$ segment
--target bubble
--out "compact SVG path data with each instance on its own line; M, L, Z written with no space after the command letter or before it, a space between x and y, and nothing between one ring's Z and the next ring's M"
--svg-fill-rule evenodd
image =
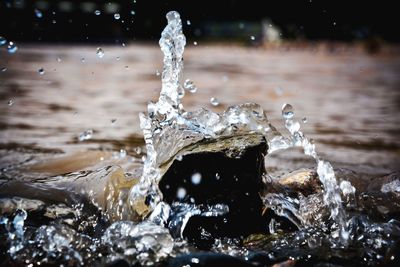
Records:
M18 48L14 42L10 41L8 44L7 49L10 54L11 54L15 53L18 49Z
M104 54L104 52L102 48L100 47L98 47L96 53L99 58L103 58Z
M38 18L42 18L43 16L43 15L41 11L37 9L34 9L35 16Z
M219 104L219 102L217 98L213 97L209 99L211 100L210 101L211 105L216 106L220 105Z
M114 15L114 19L119 20L120 18L120 14L119 13L115 13Z
M78 139L79 137L79 141L83 141L91 139L93 135L93 131L92 129L88 129L88 130L83 131L85 132L80 133Z
M202 177L203 176L199 173L194 173L191 177L191 179L192 183L196 185L200 184Z
M250 36L250 38L253 42L255 40L255 36L251 35L253 36Z
M289 119L293 118L294 114L294 110L292 106L293 105L287 104L285 103L282 107L282 114L283 118L288 119Z
M186 189L185 189L181 187L180 186L177 190L176 197L177 195L177 198L181 199L185 198L186 194Z
M6 44L7 42L7 41L4 37L0 36L0 46L2 46Z
M197 91L197 87L194 84L190 79L186 79L183 86L184 88L185 89L192 93L194 93Z
M10 107L11 106L14 104L14 100L10 99L10 101L9 99L7 103Z
M42 75L45 73L44 69L42 68L41 67L38 71L39 74Z
M100 10L95 10L95 12L94 12L96 16L98 16L102 13L101 12Z

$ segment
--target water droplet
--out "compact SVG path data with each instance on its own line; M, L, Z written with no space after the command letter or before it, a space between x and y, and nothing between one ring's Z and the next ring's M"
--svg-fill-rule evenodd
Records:
M307 123L307 121L308 121L306 117L305 116L302 120L303 123Z
M131 15L135 15L136 14L134 10L131 10L130 14L131 12Z
M39 74L42 75L45 73L44 69L42 68L41 67L38 71Z
M274 90L276 94L276 95L281 96L283 93L283 89L280 87L276 87Z
M16 46L14 42L10 41L8 44L7 49L10 54L11 54L15 53L18 49L18 47Z
M126 150L122 149L120 149L119 157L121 158L125 158L127 154Z
M83 56L81 59L82 64L83 63L85 62L85 58Z
M124 43L121 44L123 48L124 47L127 45Z
M52 20L52 23L55 24L58 22L56 20Z
M193 43L196 47L198 43L195 41Z
M7 42L7 41L4 37L0 36L0 46L2 46L6 44Z
M41 11L37 9L34 9L35 16L38 18L42 18L43 16L43 15Z
M98 47L96 53L99 58L102 58L104 56L104 52L102 48Z
M117 120L118 119L115 118L111 119L111 123L114 124Z
M116 56L116 60L119 61L120 59L119 55L117 58Z
M250 38L253 42L255 40L255 36L251 35L253 36L250 36Z
M191 176L191 180L193 184L197 185L201 182L202 176L200 173L195 173Z
M215 176L216 180L220 180L221 177L220 177L219 173L216 173Z
M161 74L159 70L157 69L155 73L157 75L155 76L160 76Z
M177 198L182 199L184 199L186 195L186 189L185 189L181 187L180 186L177 190L177 193L176 194Z
M79 141L82 141L91 139L93 135L93 130L91 129L87 129L89 130L86 130L83 132L79 134Z
M197 258L192 258L191 261L193 263L197 264L201 261Z
M0 72L4 72L8 69L6 67L2 67L0 70L2 71Z
M191 21L189 20L187 20L186 23L187 25L191 25Z
M287 104L285 103L282 107L282 114L283 118L287 119L291 119L294 115L294 110L292 106L293 105Z
M183 86L185 87L183 88L189 91L189 92L194 93L197 91L197 88L194 84L190 79L186 79Z
M57 62L61 62L62 61L60 57L57 57Z
M99 10L95 10L94 14L95 12L95 15L99 16L101 13L101 11Z
M114 15L114 19L119 20L120 18L120 14L119 13L115 13Z
M10 107L11 106L14 104L14 100L10 99L10 101L9 99L7 103Z
M212 97L211 99L210 97L210 103L214 106L218 106L219 104L219 102L217 98Z

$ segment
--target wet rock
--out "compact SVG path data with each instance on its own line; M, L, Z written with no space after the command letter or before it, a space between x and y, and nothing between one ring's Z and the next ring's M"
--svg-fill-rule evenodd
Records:
M266 222L262 214L262 202L260 196L263 187L262 176L265 172L264 163L267 147L265 139L258 135L248 135L228 138L200 143L185 149L179 153L163 176L159 184L160 189L163 194L163 200L169 204L176 202L211 205L220 204L226 204L229 208L229 213L222 216L213 217L193 216L189 221L183 234L190 240L195 240L207 243L212 241L214 237L223 236L235 237L244 236L256 232L265 232L267 228Z

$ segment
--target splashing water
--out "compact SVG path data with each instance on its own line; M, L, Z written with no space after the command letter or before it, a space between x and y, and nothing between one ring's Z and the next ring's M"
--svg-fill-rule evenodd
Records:
M162 173L160 166L175 155L182 148L201 140L214 139L241 134L256 133L262 134L266 139L269 146L268 153L292 147L302 147L305 154L314 158L317 163L317 172L324 187L324 203L331 209L331 218L335 220L340 228L342 243L346 240L345 214L341 202L340 191L332 167L329 162L320 160L315 150L315 145L307 139L300 130L300 125L298 121L293 120L294 114L293 107L289 104L285 104L282 109L282 115L285 120L285 126L290 133L290 137L284 137L270 124L262 108L256 104L252 103L231 107L221 114L216 113L203 109L193 112L186 112L181 102L183 95L183 88L188 88L194 83L190 80L186 80L182 88L180 81L183 64L183 55L186 39L182 32L182 23L178 13L173 11L167 14L168 24L162 33L159 44L164 55L164 67L162 75L162 87L158 102L148 104L148 114L140 114L141 127L143 131L147 150L147 155L140 183L132 188L130 194L130 202L134 210L142 217L151 212L162 199L162 195L158 186ZM217 99L211 99L212 105L218 105Z

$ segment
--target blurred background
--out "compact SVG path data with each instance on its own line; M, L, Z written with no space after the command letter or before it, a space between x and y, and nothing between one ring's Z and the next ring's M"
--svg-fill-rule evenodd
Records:
M311 0L285 1L250 1L220 0L216 1L140 0L118 1L34 0L2 0L0 4L0 163L2 168L13 166L45 156L85 149L126 150L129 155L133 153L132 136L142 139L137 113L146 110L147 101L157 99L161 85L162 54L157 43L166 24L165 13L176 9L181 15L187 42L183 80L190 79L198 87L195 93L187 91L183 102L187 111L203 107L221 112L231 105L246 102L256 102L262 105L274 125L282 130L281 108L284 103L292 104L305 133L316 141L318 151L336 166L368 174L382 174L399 170L400 140L400 106L400 61L397 10L394 1L327 1ZM278 162L287 155L270 159L274 166L286 166ZM305 165L303 161L292 160L293 168Z

